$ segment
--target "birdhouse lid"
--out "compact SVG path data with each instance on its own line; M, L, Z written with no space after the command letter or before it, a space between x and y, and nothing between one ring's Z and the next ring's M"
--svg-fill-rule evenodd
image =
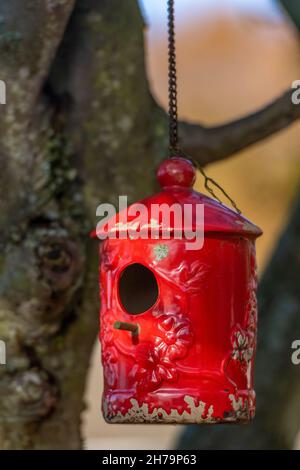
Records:
M124 209L109 220L98 230L93 232L91 236L117 234L116 238L123 236L127 233L129 238L134 238L134 233L143 233L153 231L160 235L167 232L174 236L178 229L178 221L171 209L176 205L177 209L180 208L183 215L189 206L190 214L185 221L189 226L184 229L194 231L200 229L196 209L197 204L204 208L204 233L212 232L238 234L256 238L262 234L262 230L240 214L215 200L192 189L196 178L196 170L194 166L189 160L179 157L173 157L164 161L159 167L157 173L157 178L162 190L158 193L133 204ZM169 212L170 216L164 217L164 210ZM182 224L185 219L182 214Z

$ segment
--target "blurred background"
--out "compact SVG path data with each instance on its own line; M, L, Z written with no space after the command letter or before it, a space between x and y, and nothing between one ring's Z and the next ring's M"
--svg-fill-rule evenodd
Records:
M271 0L176 0L178 73L179 77L179 115L185 120L207 124L217 124L237 117L263 106L289 87L293 81L300 78L300 54L298 33L276 2ZM287 130L223 162L208 167L208 174L216 179L233 197L245 215L264 230L264 235L257 243L259 273L261 274L270 257L275 243L286 220L300 174L299 165L300 143L300 122ZM99 344L95 344L88 380L85 400L87 407L83 417L83 424L86 447L92 449L140 449L144 448L161 449L172 448L183 428L178 426L106 425L100 411L102 384L102 375ZM147 25L145 37L146 63L151 90L156 100L165 108L167 103L167 54L165 1L157 0L140 0L141 8ZM202 181L200 177L197 181L197 189L202 191Z

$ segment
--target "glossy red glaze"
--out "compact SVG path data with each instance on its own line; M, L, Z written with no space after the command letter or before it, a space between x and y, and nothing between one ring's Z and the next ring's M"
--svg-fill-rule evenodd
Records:
M158 174L164 189L160 194L145 200L146 204L179 201L205 204L205 236L203 249L187 251L185 239L168 239L108 239L100 245L101 330L100 335L104 373L103 413L107 422L206 423L233 422L248 421L253 417L255 409L255 394L253 388L253 374L257 324L255 239L261 232L256 226L224 206L188 188L178 188L178 177L174 187L170 186L170 176L168 162L164 162ZM159 292L157 301L149 310L133 316L125 310L120 300L119 289L119 280L124 269L134 263L140 263L152 271L157 281ZM130 331L115 328L116 321L138 325L138 334L134 336ZM192 181L192 173L181 159L177 159L178 169L186 173L185 182Z
M157 178L162 188L166 188L172 186L188 187L192 187L195 181L196 177L196 170L192 163L184 158L178 157L174 157L164 161L159 167L157 173Z

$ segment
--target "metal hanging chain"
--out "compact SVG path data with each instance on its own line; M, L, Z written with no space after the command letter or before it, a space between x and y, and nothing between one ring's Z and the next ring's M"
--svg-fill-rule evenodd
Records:
M181 155L192 160L192 159L185 155L179 146L178 129L178 117L177 94L177 78L176 55L175 30L175 8L174 6L175 0L167 0L168 18L168 76L169 120L169 153L170 157L176 155ZM205 182L205 188L216 200L222 204L222 202L216 195L211 185L212 185L219 189L229 201L237 213L241 213L235 202L221 186L215 180L208 176L202 167L197 164L195 166L197 167L204 178Z
M178 125L177 102L177 81L176 58L175 31L175 21L174 0L168 0L168 69L169 111L169 148L170 154L178 152Z

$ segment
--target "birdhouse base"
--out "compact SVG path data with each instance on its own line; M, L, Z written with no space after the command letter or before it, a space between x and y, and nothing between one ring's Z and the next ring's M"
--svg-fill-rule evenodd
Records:
M103 399L103 414L107 423L123 423L184 424L201 424L236 423L247 423L254 417L255 409L255 394L253 390L240 391L231 393L227 391L214 392L194 393L190 390L184 395L178 395L178 393L172 393L168 390L148 394L144 400L138 400L137 397L117 393L111 394Z

